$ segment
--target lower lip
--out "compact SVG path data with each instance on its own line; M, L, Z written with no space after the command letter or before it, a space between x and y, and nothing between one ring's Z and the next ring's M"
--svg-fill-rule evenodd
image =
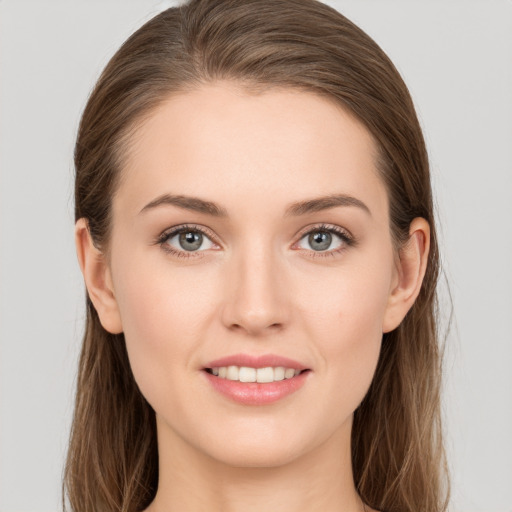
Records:
M205 371L203 372L215 390L234 401L246 405L264 405L273 403L299 390L304 384L310 371L304 371L298 375L291 378L269 383L244 383L223 378L220 378Z

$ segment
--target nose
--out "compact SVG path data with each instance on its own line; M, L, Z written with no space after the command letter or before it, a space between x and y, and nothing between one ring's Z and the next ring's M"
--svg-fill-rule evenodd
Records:
M268 247L254 250L248 250L234 258L227 275L226 295L222 313L222 321L229 330L240 331L253 336L259 336L282 330L288 322L289 312L283 273L280 269L278 258Z

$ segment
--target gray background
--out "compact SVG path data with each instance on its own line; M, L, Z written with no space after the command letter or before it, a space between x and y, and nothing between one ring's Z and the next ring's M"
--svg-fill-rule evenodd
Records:
M83 323L83 287L73 248L72 149L77 123L89 91L103 66L122 41L139 25L171 2L145 0L101 1L84 0L46 1L0 0L0 467L0 512L46 512L59 510L61 475L72 409L77 358ZM330 2L374 37L398 66L413 94L429 145L439 213L444 264L453 297L455 320L448 338L444 408L453 485L452 512L512 512L512 2L505 0L345 0ZM444 311L448 316L447 293L443 287Z

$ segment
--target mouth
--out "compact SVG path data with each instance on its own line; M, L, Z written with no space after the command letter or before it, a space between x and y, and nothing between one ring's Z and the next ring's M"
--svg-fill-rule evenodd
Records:
M290 368L282 366L257 368L256 367L230 365L209 368L205 368L206 372L218 378L245 383L272 383L294 378L305 372L309 372L309 369L302 369Z
M213 361L203 368L203 372L212 389L231 401L248 406L271 404L297 392L308 382L312 369L292 359L270 354L258 356L253 356L245 354L238 354Z

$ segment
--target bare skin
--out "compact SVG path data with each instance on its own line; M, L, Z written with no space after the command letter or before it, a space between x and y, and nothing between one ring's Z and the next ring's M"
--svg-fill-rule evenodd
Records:
M350 441L353 414L371 384L379 354L382 334L397 327L419 294L428 255L429 225L423 218L412 221L409 243L397 253L390 236L387 193L375 167L375 146L370 134L357 120L330 102L311 93L277 89L255 96L230 83L216 83L169 98L139 127L128 152L121 183L113 201L113 227L108 256L92 246L84 220L76 224L77 251L88 289L104 327L111 332L124 332L133 373L142 392L156 412L159 455L159 485L156 497L146 512L185 511L359 512L365 510L353 483ZM308 370L301 388L272 403L248 406L218 392L211 384L212 375L205 371L210 361L240 353L252 356L272 354L293 359Z

